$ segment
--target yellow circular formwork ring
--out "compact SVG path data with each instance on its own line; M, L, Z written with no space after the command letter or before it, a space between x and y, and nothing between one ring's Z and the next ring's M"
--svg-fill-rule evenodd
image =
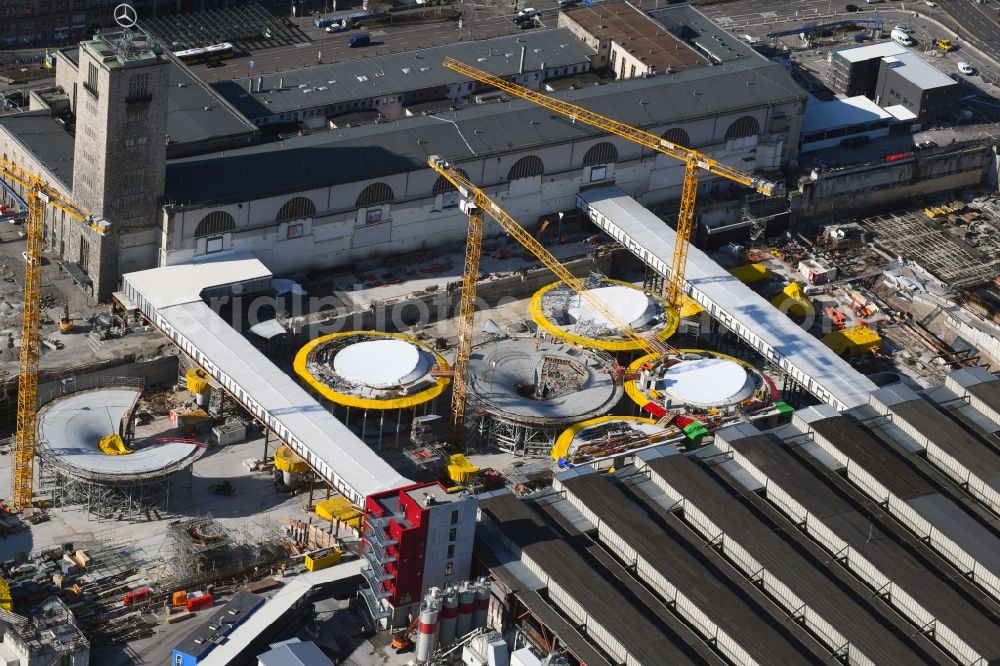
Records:
M701 349L678 349L677 353L695 353L708 355L717 358L732 361L759 374L760 370L751 364L739 358L719 352ZM650 397L645 395L638 389L634 380L623 382L626 394L641 408L651 401ZM659 357L654 354L648 354L633 361L626 370L630 374L638 373L641 366L647 363L659 361Z
M652 424L657 422L653 419L644 417L632 416L620 416L608 415L591 419L577 423L564 430L557 438L550 454L553 461L557 461L561 458L565 458L568 453L570 445L578 432L589 427L612 421L625 421Z
M382 399L361 397L333 390L308 371L307 363L310 356L315 349L334 339L353 336L365 336L369 338L395 338L411 343L432 354L442 370L450 368L445 359L425 344L406 335L397 333L369 331L345 331L322 336L307 343L296 354L293 365L294 371L312 389L331 402L350 407L375 410L386 410L408 408L427 402L441 395L451 379L447 377L437 377L434 385L417 393L400 397Z
M699 314L705 310L702 306L689 296L683 294L679 317L684 318L691 317Z
M277 448L274 455L274 467L280 471L292 473L304 473L309 469L308 464L289 447L285 444Z
M563 284L560 280L537 290L529 302L529 312L532 319L539 327L557 339L580 346L614 352L629 351L636 351L642 349L638 343L626 337L604 338L593 338L572 333L562 329L544 315L541 308L543 296L549 291ZM656 338L660 340L666 340L675 333L679 325L679 314L667 307L664 311L666 319L661 330L656 333ZM605 278L601 282L637 289L632 283Z

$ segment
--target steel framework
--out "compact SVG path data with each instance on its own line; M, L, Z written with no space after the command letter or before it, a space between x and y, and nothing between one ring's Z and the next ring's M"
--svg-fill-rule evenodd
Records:
M467 390L466 379L472 343L477 285L479 277L479 268L484 217L482 209L477 206L465 203L468 224L464 264L458 339L452 386L450 444L454 447L459 446L464 429L464 420Z
M155 476L135 476L124 479L76 474L56 465L43 453L39 458L39 489L49 494L54 505L59 506L81 505L87 512L100 520L114 520L130 522L161 519L163 513L169 513L173 501L190 497L192 481L192 471L190 463L186 463L175 469L159 473Z
M256 534L251 534L251 527L245 523L239 530L228 529L207 513L202 515L172 523L169 527L158 558L163 564L159 584L164 589L191 588L208 582L239 578L257 568L272 565L288 556L278 526L269 522L257 524Z

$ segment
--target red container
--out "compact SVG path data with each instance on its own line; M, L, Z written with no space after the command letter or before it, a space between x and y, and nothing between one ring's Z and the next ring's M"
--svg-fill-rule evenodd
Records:
M213 598L211 594L206 594L201 596L191 598L187 599L186 608L189 611L195 611L210 607L213 605Z
M151 592L150 588L144 587L124 594L123 603L124 606L128 606L146 599L150 596Z

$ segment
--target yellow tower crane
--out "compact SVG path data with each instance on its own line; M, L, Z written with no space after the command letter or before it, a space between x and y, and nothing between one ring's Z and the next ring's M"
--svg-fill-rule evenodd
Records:
M96 231L103 234L104 230L92 223L92 218L41 179L9 160L0 158L0 177L19 184L24 188L28 206L28 214L25 224L27 246L25 253L26 262L23 303L23 316L19 363L17 418L13 474L13 507L20 511L31 508L33 499L33 467L35 451L38 375L40 352L40 324L43 230L45 207L50 206L65 213L71 217L88 224Z
M780 193L780 184L725 165L701 153L639 129L600 115L574 104L553 98L498 77L449 57L444 60L444 66L475 80L568 117L575 122L579 121L684 162L686 167L682 188L680 209L676 229L676 238L671 269L666 288L666 301L677 312L681 304L681 286L684 275L694 216L699 176L702 169L710 173L751 188L766 196L773 196Z
M654 335L642 335L623 322L601 299L591 293L580 280L567 269L531 234L463 174L438 156L432 155L428 160L428 165L456 188L463 198L461 205L469 220L459 324L459 340L453 372L455 379L453 385L451 423L451 444L457 447L462 430L466 401L468 364L472 338L473 319L484 213L489 214L512 237L539 260L563 282L579 294L598 312L623 334L633 340L647 353L662 355L673 349Z

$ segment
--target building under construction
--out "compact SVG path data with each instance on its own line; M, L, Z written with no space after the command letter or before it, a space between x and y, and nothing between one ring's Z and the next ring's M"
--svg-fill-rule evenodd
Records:
M173 509L173 502L189 496L191 484L191 467L205 449L191 439L148 437L137 442L134 432L136 413L142 391L141 382L133 378L113 378L100 378L92 383L72 382L44 399L37 418L37 431L40 489L57 506L79 505L98 519L133 521L157 518Z
M349 331L326 335L311 341L301 348L295 358L294 367L297 374L310 390L327 401L336 415L365 441L376 445L397 448L406 436L413 418L434 411L435 401L451 381L446 376L447 364L443 358L425 345L406 335L371 331Z
M547 456L560 432L573 423L602 415L615 408L624 391L614 376L616 364L607 353L529 337L484 342L474 347L468 374L470 404L466 414L474 421L473 428L481 445L519 455Z
M529 311L533 321L546 332L558 339L584 347L614 352L628 352L642 349L638 342L624 334L618 327L590 305L588 301L561 282L555 282L536 292L530 300ZM662 298L637 288L630 284L593 274L584 281L584 285L593 297L597 298L623 323L640 335L666 339L674 332L669 326Z
M285 546L285 542L276 526L271 527L265 524L252 531L249 527L236 531L228 529L209 515L204 515L170 522L163 548L161 573L159 584L163 589L187 589L214 581L231 580L240 580L252 574L256 568L270 566L287 557L289 553Z

